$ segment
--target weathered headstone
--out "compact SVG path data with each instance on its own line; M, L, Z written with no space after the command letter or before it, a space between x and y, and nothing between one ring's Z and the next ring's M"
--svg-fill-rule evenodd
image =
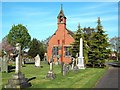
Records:
M44 61L47 61L47 53L44 53Z
M65 63L63 66L63 76L65 76L67 72Z
M40 57L38 53L37 56L35 58L35 65L36 67L40 67Z
M7 55L4 55L2 59L2 64L1 71L4 72L8 72L8 59Z
M63 67L63 76L65 76L69 71L69 64L64 64Z
M84 39L80 38L80 47L78 60L78 65L77 65L79 69L85 69L84 63L83 50L83 40Z
M20 52L21 48L21 47L19 43L16 44L16 48L17 52L13 55L16 56L16 64L15 73L12 78L8 80L8 84L5 85L4 88L25 88L31 86L31 83L28 83L28 79L26 78L25 77L23 73L22 75L22 72L20 70L21 66L20 68L20 58L21 52L20 54L21 50Z
M57 61L54 63L57 65L59 65L60 59L60 55L57 55Z
M47 74L46 78L53 79L55 79L55 75L53 71L53 56L50 61L50 69Z
M78 71L78 65L77 67L78 61L78 55L76 55L75 62L76 62L74 68L73 69L74 71Z

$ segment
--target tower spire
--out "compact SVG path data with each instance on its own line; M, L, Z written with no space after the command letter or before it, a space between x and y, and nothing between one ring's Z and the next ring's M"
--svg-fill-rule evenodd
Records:
M61 3L60 9L61 7L60 13L59 13L57 18L62 17L60 16L65 17L63 10L63 5Z

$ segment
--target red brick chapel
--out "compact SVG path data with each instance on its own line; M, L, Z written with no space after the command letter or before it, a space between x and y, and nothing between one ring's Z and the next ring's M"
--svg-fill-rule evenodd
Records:
M66 20L67 22L66 18L67 19L64 14L62 7L62 6L61 4L61 9L57 17L58 21L57 25L58 25L56 32L52 35L48 42L47 52L48 62L50 62L50 58L51 60L52 56L55 63L58 59L59 56L59 60L60 64L62 62L66 63L70 63L71 62L71 58L70 49L68 49L72 46L70 44L74 42L73 33L74 35L74 33L67 29L66 26Z

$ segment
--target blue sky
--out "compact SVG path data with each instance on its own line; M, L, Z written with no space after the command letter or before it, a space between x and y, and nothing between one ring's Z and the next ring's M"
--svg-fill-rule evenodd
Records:
M57 15L59 14L61 2L15 2L2 2L2 38L8 34L13 24L17 25L18 24L22 24L27 27L28 31L32 38L36 38L39 40L43 40L52 35L57 29ZM67 18L67 28L72 31L76 31L77 29L78 23L80 22L82 28L86 27L90 27L95 28L97 25L97 18L100 17L103 25L104 29L108 35L109 38L116 36L118 36L118 3L116 2L62 2L63 6L64 13Z

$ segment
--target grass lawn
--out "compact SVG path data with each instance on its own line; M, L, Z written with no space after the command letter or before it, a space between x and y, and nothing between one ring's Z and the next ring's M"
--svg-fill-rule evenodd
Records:
M36 78L30 81L32 85L32 86L28 88L93 88L97 82L104 74L107 70L108 69L107 67L103 68L87 68L84 70L79 70L78 72L70 71L68 72L66 76L62 76L61 71L61 67L56 65L53 66L53 70L56 75L56 78L53 80L52 80L45 78L47 74L47 73L49 70L49 65L48 65L43 62L42 63L43 68L38 68L33 65L35 64L26 64L25 67L22 67L22 73L25 74L26 79L27 78L37 77ZM8 79L10 79L14 73L15 72L11 72L9 73L2 73L2 86L6 84L7 84Z

